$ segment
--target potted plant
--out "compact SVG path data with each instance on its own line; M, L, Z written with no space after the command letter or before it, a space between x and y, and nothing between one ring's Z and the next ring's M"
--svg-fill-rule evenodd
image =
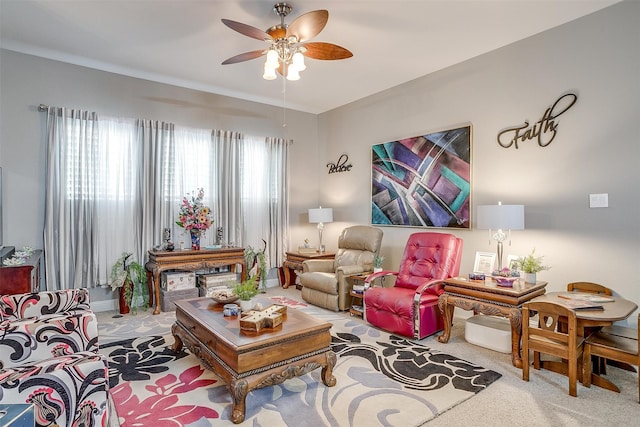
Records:
M112 267L110 277L110 284L112 291L119 290L120 306L120 314L128 314L131 308L134 312L138 309L137 297L142 295L143 299L142 308L146 309L148 305L148 296L146 290L146 270L142 265L131 259L132 253L123 252L122 256L116 261Z
M530 283L536 283L536 273L541 271L550 269L550 267L543 265L543 256L535 257L535 247L530 254L526 256L518 258L514 263L518 269L523 271L525 274L525 282Z
M254 275L258 277L261 293L266 293L266 286L267 266L265 253L267 244L265 240L263 239L264 246L262 250L257 250L250 245L247 246L245 250L244 255L249 275L255 266L255 271Z
M382 265L384 260L384 256L376 255L374 259L374 273L382 271Z
M252 308L251 299L259 293L258 286L258 276L257 274L250 277L244 281L235 285L232 289L234 294L238 296L240 300L240 304L242 311L246 311Z

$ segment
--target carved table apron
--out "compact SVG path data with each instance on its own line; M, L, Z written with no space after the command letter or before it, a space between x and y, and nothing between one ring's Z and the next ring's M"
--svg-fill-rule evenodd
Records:
M465 310L471 310L475 313L505 317L509 319L511 327L512 355L512 364L518 368L522 367L521 349L522 319L522 304L544 293L547 282L538 282L534 284L524 283L523 278L513 283L513 287L504 287L498 286L490 279L484 281L449 279L443 282L444 292L439 298L439 307L444 319L444 332L437 338L440 343L447 343L450 337L454 307L458 307Z

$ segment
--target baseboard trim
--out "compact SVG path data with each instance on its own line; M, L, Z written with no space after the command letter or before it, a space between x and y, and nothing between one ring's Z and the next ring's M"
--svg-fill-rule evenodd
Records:
M109 300L91 301L90 305L93 312L97 312L114 311L119 309L119 304L118 300L114 299Z

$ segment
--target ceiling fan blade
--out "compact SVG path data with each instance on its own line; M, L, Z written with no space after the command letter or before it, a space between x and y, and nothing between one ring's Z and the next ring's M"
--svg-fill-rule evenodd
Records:
M265 50L257 50L253 51L247 52L229 58L222 63L222 65L234 64L237 63L254 59L264 55Z
M297 37L299 42L303 42L312 38L319 34L325 26L328 20L328 10L316 10L302 15L295 19L287 28L287 37L292 35Z
M226 19L220 20L227 26L232 29L246 36L256 39L264 41L270 41L274 39L268 34L264 31L249 25Z
M340 46L334 44L322 42L309 42L302 45L306 50L303 54L305 57L322 60L337 60L346 59L352 57L353 55L350 51Z

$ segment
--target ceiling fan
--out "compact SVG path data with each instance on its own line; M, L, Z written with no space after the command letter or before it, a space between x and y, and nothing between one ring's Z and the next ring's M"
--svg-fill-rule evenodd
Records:
M265 49L250 51L232 57L224 61L222 65L233 64L257 58L266 55L267 59L265 65L263 79L272 80L276 78L276 71L282 75L286 75L288 80L298 80L300 71L305 70L304 57L322 60L337 60L344 59L354 56L350 51L340 46L330 43L309 41L323 30L328 20L328 10L318 10L309 12L298 17L289 25L284 24L284 19L292 10L291 5L285 2L274 4L273 10L281 19L280 24L271 27L264 31L249 25L226 19L222 19L223 23L230 28L246 36L267 42L269 46Z

